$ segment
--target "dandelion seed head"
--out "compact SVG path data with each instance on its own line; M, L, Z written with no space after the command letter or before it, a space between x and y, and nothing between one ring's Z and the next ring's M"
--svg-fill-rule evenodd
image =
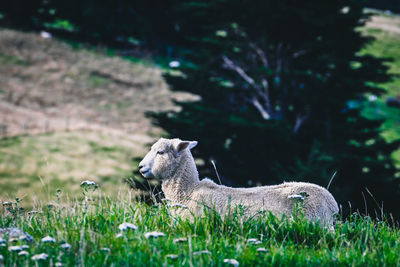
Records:
M188 241L187 240L187 238L183 237L179 238L177 238L173 240L173 243L180 243Z
M56 242L55 238L54 238L50 236L47 236L43 238L40 240L44 243L54 243Z
M9 251L17 252L22 250L23 249L19 246L10 246L9 249Z
M149 239L150 238L156 238L165 236L165 234L161 232L153 231L154 232L149 232L145 233L145 238Z
M175 254L170 254L166 255L167 258L172 259L174 260L178 258L179 256Z
M110 252L110 248L104 247L100 249L102 250L100 251L108 252L106 253Z
M136 230L139 228L135 225L130 223L125 223L127 222L123 223L118 226L119 230L124 231L129 229Z
M224 263L226 263L236 267L237 266L239 266L239 262L237 260L233 259L224 259Z
M68 243L63 243L61 246L61 248L68 250L71 249L71 245Z
M193 252L193 255L203 255L201 254L211 255L211 252L208 250L203 250L201 251L197 251Z
M24 251L20 251L18 254L18 256L28 256L29 254L29 252L22 250Z
M46 260L48 257L49 256L45 253L40 253L42 254L37 254L33 256L32 257L31 259L35 261L40 260Z

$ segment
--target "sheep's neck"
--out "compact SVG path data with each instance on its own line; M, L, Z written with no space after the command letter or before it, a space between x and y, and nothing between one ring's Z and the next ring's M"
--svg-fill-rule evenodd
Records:
M162 185L162 189L165 195L165 197L177 203L183 203L187 202L190 198L194 188L196 187L199 182L199 178L197 169L194 161L192 157L183 158L185 159L178 165L180 166L170 177L166 177L163 181Z

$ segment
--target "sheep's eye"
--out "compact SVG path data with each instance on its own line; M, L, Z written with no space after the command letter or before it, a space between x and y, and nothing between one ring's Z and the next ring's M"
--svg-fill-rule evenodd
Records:
M157 154L161 155L164 154L164 151L157 151Z

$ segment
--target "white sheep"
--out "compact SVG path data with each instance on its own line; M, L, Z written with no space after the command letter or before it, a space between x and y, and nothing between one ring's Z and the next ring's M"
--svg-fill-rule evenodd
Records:
M302 182L289 182L278 185L247 188L233 188L217 184L206 178L200 181L196 165L190 150L197 145L197 141L183 141L179 139L168 139L160 138L151 148L139 165L140 172L146 178L156 178L162 180L162 189L166 198L170 199L175 203L179 203L187 206L189 210L181 209L180 215L185 216L189 214L202 215L206 206L214 209L223 216L227 215L235 206L240 205L245 208L245 212L250 216L256 215L268 210L278 216L286 215L291 216L296 202L302 201L305 217L311 221L318 221L324 225L332 225L335 215L339 211L337 203L331 194L324 188L314 184Z

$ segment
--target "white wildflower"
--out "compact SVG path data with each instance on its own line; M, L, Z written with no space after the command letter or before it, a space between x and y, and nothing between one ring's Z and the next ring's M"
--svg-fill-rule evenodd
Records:
M185 205L179 203L175 203L170 205L169 206L169 207L174 208L187 208L185 209L189 208Z
M27 245L22 245L21 248L24 249L29 249L29 246Z
M180 62L178 61L173 61L169 62L169 67L173 68L177 68L180 67Z
M41 241L45 243L55 243L56 241L53 237L49 236L47 236L41 239Z
M122 238L123 236L123 234L121 233L119 233L115 236L118 238Z
M4 258L1 254L0 256L0 261L3 261L4 259Z
M193 252L193 255L199 255L204 254L211 255L211 252L207 250L203 250L201 251L197 251Z
M101 250L108 253L109 251L110 253L110 248L104 247L102 248L101 249Z
M263 247L259 248L257 248L256 251L259 252L267 252L267 249Z
M226 263L236 267L237 266L239 266L239 262L237 260L233 259L224 259L224 263Z
M0 243L6 243L6 240L0 237Z
M298 194L292 194L294 195L290 195L289 194L288 199L297 199L304 200L304 197L302 195Z
M248 243L257 244L262 243L257 239L255 238L251 238L247 240Z
M155 232L149 232L145 233L145 238L149 239L150 238L154 238L161 237L165 236L165 234L161 232L153 231Z
M6 243L0 243L0 247L6 247L7 246Z
M69 243L63 243L61 246L61 248L68 250L72 247L71 246Z
M187 238L183 237L175 239L174 238L173 243L182 243L187 241Z
M94 186L97 184L93 181L87 180L81 182L81 187L84 186Z
M42 254L37 254L33 256L32 257L31 259L35 261L38 260L46 260L48 257L49 256L45 253L40 253Z
M52 36L49 32L43 31L42 30L40 34L42 38L47 39L51 39L52 37Z
M9 246L9 251L17 252L22 250L23 249L19 246L11 246L10 248Z
M7 202L3 202L2 205L5 206L11 206L13 203L9 201L5 201Z
M139 228L135 225L130 223L125 223L127 222L120 224L118 228L120 229L118 230L124 231L128 229L138 230L137 229Z
M170 259L174 259L173 260L178 258L179 256L175 254L169 254L165 256Z
M373 94L371 95L369 95L368 100L371 102L375 102L377 100L377 96Z
M64 264L60 262L56 262L55 265L56 267L60 267L65 265Z
M29 254L29 252L22 250L24 251L21 251L17 254L20 256L28 256Z

